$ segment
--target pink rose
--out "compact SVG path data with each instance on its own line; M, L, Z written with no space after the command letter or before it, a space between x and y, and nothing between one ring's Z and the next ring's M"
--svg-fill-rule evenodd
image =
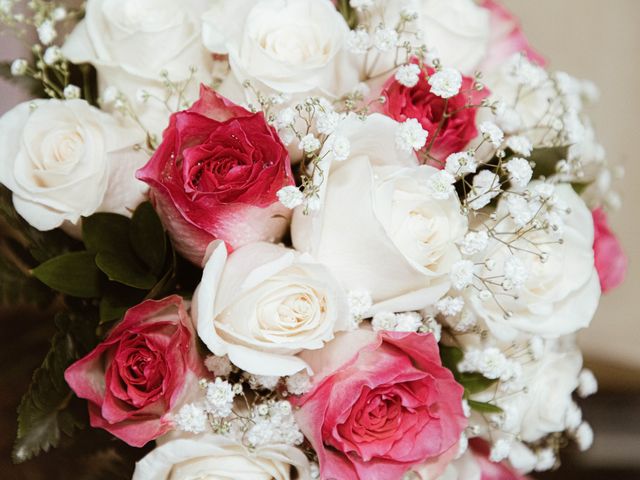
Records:
M618 240L609 227L606 213L600 207L592 212L595 230L594 235L594 244L595 266L598 273L602 290L605 293L619 286L624 280L626 273L628 261Z
M198 355L195 333L181 297L175 295L160 301L146 301L128 310L123 319L100 345L85 357L71 365L65 372L65 379L77 396L88 400L91 426L103 428L132 446L140 447L170 430L169 413L181 406L193 387L197 388L197 378L202 375L202 363Z
M344 480L401 478L402 474L415 465L439 457L457 443L467 423L461 407L463 388L455 382L450 371L442 366L436 341L432 335L390 332L378 333L363 329L340 335L320 351L301 354L315 372L313 390L294 401L300 408L295 415L301 430L310 441L318 455L322 478Z
M178 251L195 264L200 264L208 244L217 239L224 240L230 250L257 241L278 241L285 232L291 212L277 201L277 193L282 187L294 184L288 153L274 129L267 124L262 113L252 113L226 99L207 87L202 85L199 100L189 109L172 115L169 126L163 134L163 141L147 165L138 171L137 177L150 185L152 199Z
M491 33L488 48L488 54L481 66L480 70L487 72L495 70L515 53L523 52L527 55L528 59L541 66L546 66L547 60L532 48L522 30L521 24L517 18L503 6L495 0L484 0L480 5L490 11Z
M382 96L386 97L385 103L380 107L383 113L399 122L403 122L411 118L416 119L428 133L427 146L431 146L430 155L437 161L429 163L438 168L443 168L445 159L451 154L462 151L477 135L476 118L477 108L464 108L469 104L478 106L489 94L487 88L480 92L472 88L474 82L472 78L464 76L462 86L459 94L446 100L432 93L426 74L432 75L436 70L428 68L420 73L418 84L413 87L407 87L400 84L393 75L383 87ZM450 115L445 118L445 112Z

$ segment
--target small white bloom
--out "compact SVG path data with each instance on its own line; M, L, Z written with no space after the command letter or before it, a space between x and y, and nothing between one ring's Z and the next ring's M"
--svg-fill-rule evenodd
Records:
M373 302L371 295L368 291L361 290L348 291L347 301L348 301L350 315L354 318L358 320L365 318L372 306Z
M531 221L534 217L539 208L539 203L535 202L529 203L523 196L509 194L504 196L509 214L518 227L522 227Z
M66 86L63 92L65 98L68 99L76 99L80 98L81 94L81 91L79 87L70 84Z
M395 75L395 79L402 85L409 88L416 86L419 81L420 69L419 65L411 63L399 67Z
M525 188L531 180L533 172L528 160L517 157L510 160L505 166L506 169L509 173L509 178L515 186L521 189Z
M270 390L274 390L279 383L280 377L276 376L266 375L251 375L251 384L259 388Z
M598 384L594 374L591 370L587 369L583 369L579 376L579 381L578 394L581 398L585 398L594 394L598 392Z
M378 27L374 34L373 42L375 47L382 52L387 52L393 49L397 45L398 41L398 34L396 30L391 28Z
M494 444L491 449L490 456L490 460L493 462L498 463L507 458L511 450L511 442L505 439L498 439Z
M451 68L444 68L430 76L428 82L431 87L431 93L445 99L451 98L459 93L462 86L462 76L460 72Z
M455 191L454 182L455 184L455 177L445 170L440 170L428 178L426 186L429 193L433 198L440 200L447 200Z
M319 133L323 134L328 135L332 134L335 130L342 117L340 114L334 111L327 111L329 112L319 113L317 121L317 129Z
M53 10L52 15L53 20L57 21L61 21L65 19L67 16L67 11L65 7L61 6L57 7Z
M422 325L422 317L419 313L415 312L404 312L396 315L396 325L394 330L400 332L417 332Z
M460 245L462 255L474 255L485 250L487 248L489 237L485 229L480 231L471 231L466 234L463 240Z
M318 464L316 463L311 463L310 468L310 475L313 480L316 480L320 478L320 469Z
M578 428L575 433L575 437L578 447L581 451L585 451L592 447L594 436L593 431L591 427L587 422L583 422Z
M291 108L285 108L278 113L275 124L278 129L284 129L290 126L294 123L295 119L295 111Z
M311 383L309 375L303 370L293 375L288 377L286 381L286 386L289 393L296 395L301 395L307 392L311 389Z
M440 342L442 334L442 325L436 321L433 316L428 316L423 322L423 324L419 327L419 331L423 333L431 333L434 337L437 342ZM396 331L404 331L397 328Z
M219 417L227 417L232 413L232 409L234 394L233 387L229 382L225 381L220 378L216 378L215 382L211 382L207 385L206 392L206 406L210 413Z
M467 400L463 398L462 403L462 407L463 413L466 418L469 418L471 415L471 409L469 404Z
M47 48L43 56L43 60L46 65L51 66L59 62L62 58L62 54L61 49L57 46L52 46Z
M303 204L304 199L304 194L300 191L298 187L294 186L287 186L282 188L277 192L277 196L281 204L290 209L293 209Z
M536 198L543 200L549 200L553 201L553 197L555 196L555 186L550 183L538 183L535 187L532 192Z
M315 212L319 210L321 205L320 199L318 195L314 195L310 197L305 197L303 204L305 208L306 209L311 212Z
M40 42L44 45L49 45L57 37L57 33L54 26L53 22L46 20L37 27L37 31Z
M472 284L475 271L475 267L474 263L468 260L460 260L453 265L451 271L450 276L453 287L458 290L462 290Z
M25 74L28 68L28 63L26 60L22 59L17 59L12 62L11 67L11 74L14 76L21 76Z
M396 316L393 312L379 312L374 315L372 322L372 328L376 331L393 331L397 325Z
M467 197L468 204L472 209L477 210L482 208L489 204L491 200L499 194L501 190L499 177L495 174L488 170L483 170L473 178L473 186Z
M569 406L565 415L565 427L569 430L575 431L579 427L582 422L582 412L579 406L575 402L571 402L570 406Z
M196 434L204 432L206 430L207 422L207 415L204 409L201 405L195 403L191 403L183 406L179 411L174 420L177 429L182 431Z
M341 135L333 135L331 143L331 150L336 161L343 161L348 159L351 152L351 145L349 139Z
M399 125L395 137L396 145L400 150L408 152L414 150L418 151L424 147L427 141L428 133L416 119L410 118Z
M540 472L549 470L553 468L556 463L557 459L554 451L550 448L545 448L537 451L537 461L535 466L535 470Z
M299 148L306 153L311 154L317 151L321 146L321 142L312 134L308 134L302 138L299 144Z
M227 376L231 373L232 369L231 363L229 359L226 355L224 356L208 355L204 362L205 367L216 376L223 377Z
M463 310L464 306L464 301L462 297L452 297L448 296L443 298L436 303L436 309L442 314L448 316L454 316L458 314Z
M503 353L498 348L488 348L481 353L477 367L478 370L486 377L490 379L497 379L503 377L508 368L509 362Z
M350 31L347 37L346 43L346 47L349 52L356 54L365 54L369 49L371 45L371 39L368 33L365 29L359 28L358 29Z
M529 275L528 269L522 260L516 256L509 256L504 263L504 279L503 286L506 290L510 290L511 288L518 289L523 287Z
M454 458L456 460L460 458L467 452L469 445L469 441L466 433L464 432L463 432L460 437L458 444L458 449Z
M477 168L478 164L474 156L468 152L452 153L446 160L445 170L454 176L462 176L469 173L475 173Z
M487 121L482 123L479 127L480 132L482 133L485 139L489 140L492 144L496 148L500 147L504 139L504 133L496 124L492 122Z
M292 144L296 137L293 131L289 129L279 129L278 134L283 144L288 146Z
M533 148L531 141L527 137L521 136L512 136L507 139L507 146L516 153L527 157L531 155Z

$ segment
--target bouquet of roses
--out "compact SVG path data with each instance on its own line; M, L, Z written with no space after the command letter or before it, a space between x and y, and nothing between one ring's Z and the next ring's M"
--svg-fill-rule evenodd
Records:
M58 331L20 406L15 461L23 461L56 445L82 424L87 407L90 424L139 449L134 480L217 478L254 479L512 479L559 466L559 450L574 441L581 450L590 447L593 434L575 400L597 391L594 375L584 368L574 335L592 321L602 292L615 287L624 277L625 257L607 225L606 211L621 203L611 186L617 170L609 166L583 108L598 96L592 83L546 69L545 60L527 42L516 19L494 0L87 0L80 9L49 0L0 0L0 23L21 38L37 33L28 58L13 61L6 70L38 97L12 109L0 118L1 182L0 295L3 304L32 304L51 312Z

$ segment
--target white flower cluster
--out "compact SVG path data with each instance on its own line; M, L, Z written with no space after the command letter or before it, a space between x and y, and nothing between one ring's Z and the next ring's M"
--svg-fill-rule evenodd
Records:
M246 433L246 440L251 447L258 447L272 444L299 445L304 441L304 437L296 424L291 405L288 401L284 400L278 401L269 401L255 406L251 412L251 423Z

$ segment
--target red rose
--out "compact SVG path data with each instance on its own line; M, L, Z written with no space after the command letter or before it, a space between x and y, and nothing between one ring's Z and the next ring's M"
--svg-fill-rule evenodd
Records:
M404 473L413 466L443 455L457 443L467 423L462 408L463 388L455 382L450 371L442 366L436 341L432 335L388 332L379 334L366 330L358 330L339 336L322 350L301 354L315 372L313 388L310 392L293 401L300 407L295 415L300 429L310 441L318 455L322 478L344 480L401 478Z
M208 244L215 239L224 240L230 250L257 241L277 241L285 232L291 212L278 202L277 193L282 187L294 184L288 153L274 129L267 124L262 113L252 113L222 97L203 85L200 99L189 109L172 115L169 126L163 134L163 141L147 165L138 171L137 177L150 185L152 199L178 251L194 263L200 264Z
M79 397L89 400L90 426L103 428L132 446L139 447L171 430L168 414L183 404L192 388L197 388L197 380L203 373L197 350L195 333L181 297L172 296L160 301L147 301L130 309L106 339L89 354L69 367L65 373L66 381Z
M594 246L595 266L599 276L602 292L605 293L619 286L624 280L626 273L628 261L618 240L609 227L606 213L601 209L597 209L592 212L594 223Z
M433 74L436 70L426 67L420 74L418 83L413 87L407 87L400 84L393 75L386 83L383 88L382 95L387 99L381 108L383 113L400 122L413 118L419 121L423 128L428 131L427 145L423 152L430 147L429 153L432 158L429 163L439 168L443 168L445 160L450 154L460 152L477 136L476 118L477 108L465 108L466 105L479 105L489 94L486 88L482 91L478 91L472 88L474 82L472 78L464 76L462 86L459 94L446 100L432 93L427 76Z

